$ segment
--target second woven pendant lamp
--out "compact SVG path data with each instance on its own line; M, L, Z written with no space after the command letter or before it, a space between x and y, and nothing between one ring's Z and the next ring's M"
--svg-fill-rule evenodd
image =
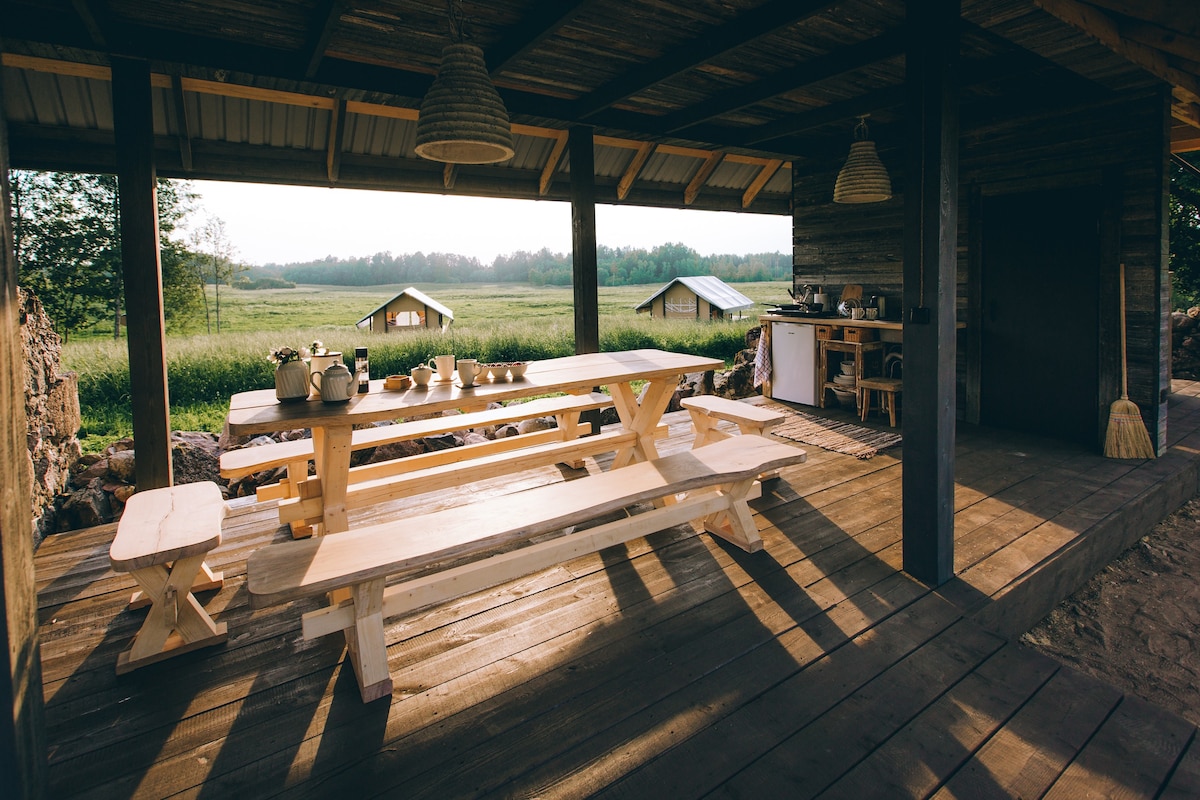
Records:
M865 118L861 116L855 128L855 138L847 160L837 177L833 198L836 203L854 204L880 202L890 199L892 195L890 178L878 155L874 142L869 139Z
M510 121L504 104L490 78L483 52L479 47L461 40L465 37L461 6L450 0L449 5L452 32L456 40L443 49L441 63L435 80L422 101L417 122L415 151L419 156L435 161L460 164L486 164L507 160L514 155Z

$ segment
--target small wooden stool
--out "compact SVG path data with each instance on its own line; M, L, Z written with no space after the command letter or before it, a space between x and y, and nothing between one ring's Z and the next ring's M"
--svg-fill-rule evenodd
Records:
M129 499L110 549L110 562L114 571L133 574L151 607L142 626L127 649L119 655L116 670L118 674L197 648L220 643L227 639L227 624L214 622L192 594L193 590L219 588L223 585L223 575L213 572L204 561L206 554L221 543L221 525L227 509L218 486L210 481L138 492ZM137 606L140 595L135 595L131 604Z
M860 410L860 419L865 422L871 407L871 392L878 392L880 398L878 407L881 413L888 412L891 427L895 427L897 423L896 414L896 397L902 390L902 379L877 377L861 378L858 382L858 402Z
M786 420L786 415L777 411L726 398L709 395L700 395L681 399L680 405L688 410L696 433L693 445L693 449L717 442L732 436L716 427L720 420L737 423L740 434L764 436L771 428ZM763 480L777 476L777 470L758 476Z

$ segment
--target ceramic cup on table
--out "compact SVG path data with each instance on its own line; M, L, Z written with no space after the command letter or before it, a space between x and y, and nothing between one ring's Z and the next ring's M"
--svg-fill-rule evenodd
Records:
M877 308L865 308L865 319L870 320L878 320L878 314L879 313Z
M476 359L459 359L457 363L458 374L460 383L463 388L467 388L473 386L482 369Z
M425 364L421 364L411 370L411 377L414 384L418 387L427 387L432 377L433 373L433 369Z
M851 309L851 318L855 320L861 320L865 318L865 309L856 307Z
M455 355L439 355L434 358L434 366L437 372L439 381L448 381L452 380L455 367Z

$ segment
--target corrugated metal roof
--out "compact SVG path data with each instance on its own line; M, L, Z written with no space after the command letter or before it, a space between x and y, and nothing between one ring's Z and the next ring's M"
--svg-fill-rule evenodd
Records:
M408 287L375 309L358 321L355 325L360 325L368 320L377 313L383 310L394 301L407 295L451 320L455 317L451 310L414 287Z
M734 289L724 282L714 276L688 276L677 278L662 287L639 305L635 306L635 310L647 309L654 299L660 296L677 283L681 283L698 296L723 311L734 311L750 308L755 305L754 301Z

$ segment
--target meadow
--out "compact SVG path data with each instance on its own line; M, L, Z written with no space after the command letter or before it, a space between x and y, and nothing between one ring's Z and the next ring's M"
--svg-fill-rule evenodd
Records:
M273 367L266 355L278 346L305 347L315 340L350 357L356 346L368 346L373 378L405 372L434 355L448 353L490 361L549 358L574 354L573 288L507 284L429 284L416 287L455 312L455 322L445 334L434 332L368 333L355 328L355 323L407 287L402 285L367 287L299 286L293 289L243 290L220 288L221 333L204 333L202 319L194 332L169 334L166 342L172 429L220 432L232 393L273 386ZM608 351L652 347L706 355L730 361L743 346L746 331L757 324L758 308L749 310L743 320L716 323L656 320L632 310L661 287L655 286L600 287L599 298L601 350ZM63 347L64 368L77 372L83 423L79 436L86 452L100 451L114 439L132 434L128 364L125 340L75 337ZM788 282L735 283L734 288L760 304L786 301ZM216 299L209 287L210 311Z

